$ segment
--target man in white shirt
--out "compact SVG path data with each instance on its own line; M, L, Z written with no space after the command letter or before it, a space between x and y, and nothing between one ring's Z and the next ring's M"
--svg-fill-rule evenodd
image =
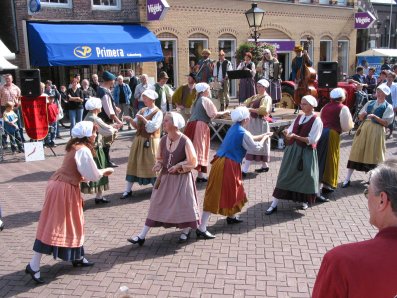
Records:
M223 50L222 49L219 53L219 60L216 64L213 71L213 76L215 80L215 82L219 82L220 84L220 90L218 90L218 98L220 101L221 107L221 111L228 108L229 103L230 99L229 94L229 89L230 85L228 77L227 72L233 70L231 62L226 59L225 58L225 54Z

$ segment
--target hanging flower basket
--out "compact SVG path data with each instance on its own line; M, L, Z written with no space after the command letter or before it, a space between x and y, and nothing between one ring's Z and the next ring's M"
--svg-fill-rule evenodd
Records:
M236 52L235 56L238 62L239 63L244 60L245 53L250 52L252 55L252 61L256 64L260 61L262 60L264 51L265 49L269 49L274 57L277 57L277 53L276 48L274 45L264 42L258 43L258 45L257 45L253 42L245 42L247 43L240 44Z

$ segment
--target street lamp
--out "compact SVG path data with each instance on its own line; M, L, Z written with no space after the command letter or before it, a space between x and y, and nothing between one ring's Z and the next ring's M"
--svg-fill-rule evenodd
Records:
M250 37L254 38L256 45L257 43L257 39L258 39L260 35L257 31L258 28L261 27L262 22L264 17L265 11L257 7L257 3L252 3L252 8L245 12L245 14L250 28L254 28L254 33L250 35L252 36Z

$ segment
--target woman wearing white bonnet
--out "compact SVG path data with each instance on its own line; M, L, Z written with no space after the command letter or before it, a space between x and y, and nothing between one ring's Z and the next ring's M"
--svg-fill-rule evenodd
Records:
M150 228L162 226L166 228L175 227L182 229L182 232L179 238L179 242L186 242L189 238L191 229L197 229L200 217L196 189L193 176L192 171L197 165L197 157L192 142L180 130L185 126L185 120L179 113L173 112L167 112L164 117L163 128L166 134L161 138L159 150L157 152L156 161L153 170L159 173L151 196L149 209L145 225L141 233L128 239L130 243L142 245Z
M208 123L214 118L228 113L228 111L222 112L218 112L210 97L211 96L210 87L207 83L199 83L195 86L197 93L196 99L193 103L191 109L191 115L184 132L192 141L197 154L198 162L197 170L198 174L196 182L207 182L207 178L205 178L204 173L207 173L207 169L209 161L210 135L210 130Z
M266 79L262 79L257 82L256 87L258 94L251 97L244 101L244 105L250 110L250 121L247 129L254 135L259 135L265 133L270 132L270 127L266 118L272 110L272 99L267 92L267 88L269 87L269 83ZM251 162L260 163L261 167L255 170L256 173L268 172L269 170L268 162L270 161L270 138L266 140L261 152L248 150L245 159L242 169L243 177L245 177L249 169Z
M285 200L290 200L302 203L302 209L306 210L310 204L315 202L319 186L318 160L316 146L322 132L323 125L321 119L315 115L314 109L317 105L317 99L311 95L307 95L302 98L300 106L304 114L299 115L290 126L289 128L284 131L287 146L284 153L277 180L276 187L274 190L271 205L264 214L269 215L277 211L277 206L280 199Z
M390 94L391 90L386 84L380 84L376 90L376 100L373 100L366 103L359 113L359 119L362 123L355 133L347 166L348 170L347 175L341 187L344 188L350 186L350 180L354 170L368 172L376 167L377 165L385 160L386 143L386 127L392 123L394 118L394 114L393 107L386 101L386 97Z
M340 154L340 134L348 131L353 128L353 123L351 114L349 108L342 103L345 99L346 95L345 90L341 88L334 88L330 94L331 100L321 109L321 119L323 123L323 129L321 137L317 145L317 149L319 169L319 178L320 184L317 199L321 201L329 201L320 194L332 192L336 189L338 181L338 174Z
M214 157L205 194L203 208L203 213L201 223L196 232L198 238L211 239L216 238L207 229L208 222L211 214L220 214L226 216L227 224L237 224L243 221L235 216L243 207L247 201L247 197L242 183L241 168L241 163L247 150L256 151L262 150L265 140L270 137L273 133L264 133L260 135L254 136L244 128L250 120L250 112L246 107L240 106L231 112L231 118L234 123L229 129L219 149Z
M98 169L92 156L95 155L94 144L97 129L92 122L86 121L81 121L74 126L71 131L72 135L72 139L66 144L66 153L61 167L49 179L45 193L45 201L41 212L33 249L34 254L30 262L26 267L25 271L36 283L40 284L44 282L40 275L40 265L42 254L52 254L54 258L72 262L74 267L80 266L84 267L95 265L84 257L84 250L83 246L85 237L84 226L83 201L79 185L81 180L90 181L97 181L103 176L108 176L113 173L113 168Z
M155 164L157 151L159 147L161 127L163 119L163 114L159 108L155 106L155 101L158 97L158 93L153 90L147 88L142 94L142 98L145 105L136 115L134 119L128 116L124 116L124 119L132 125L137 131L132 143L128 160L126 175L126 182L125 189L120 199L125 199L128 197L132 196L132 184L137 182L140 185L153 185L156 179L156 174L152 169Z
M85 121L89 121L95 124L98 128L98 132L97 137L95 140L95 149L96 155L94 158L96 164L99 169L105 169L108 162L106 155L103 150L105 137L115 137L117 130L120 126L119 124L113 124L113 126L105 123L98 115L101 111L102 107L101 99L94 97L90 97L86 102L85 106L85 110L88 112L84 119ZM80 186L82 193L87 194L96 194L95 201L96 204L103 203L109 203L109 200L103 196L104 191L109 190L109 180L107 176L103 176L100 180L96 181L86 182L82 182Z

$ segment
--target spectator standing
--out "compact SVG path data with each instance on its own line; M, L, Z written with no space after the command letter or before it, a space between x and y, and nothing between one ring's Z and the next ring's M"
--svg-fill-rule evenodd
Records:
M162 71L159 75L159 79L157 83L154 85L156 93L158 94L158 97L155 102L156 106L164 113L168 111L171 111L172 107L172 99L173 91L170 86L166 84L169 78L166 72Z
M72 130L75 124L83 120L83 102L84 102L82 90L78 87L78 80L74 79L71 84L71 88L67 89L69 111L70 127L70 131Z
M50 94L52 95L48 95L47 100L48 100L47 105L47 113L48 117L49 129L47 136L45 139L45 145L49 147L56 147L56 146L55 142L54 142L57 131L57 117L59 113L58 105L55 102L55 98L54 94Z
M315 283L312 295L313 298L336 297L341 298L382 297L395 297L397 290L396 276L397 272L397 159L392 159L384 162L372 171L368 187L364 192L368 202L369 222L378 229L377 235L371 240L342 245L334 248L325 254Z
M145 90L149 89L154 91L155 89L154 85L150 84L148 81L148 75L146 74L142 74L140 80L141 83L138 84L135 90L134 95L134 109L135 109L134 113L135 113L145 107L142 97L142 94Z
M130 101L132 93L130 88L129 85L124 83L123 81L124 77L120 75L120 76L117 77L117 81L113 89L113 97L116 105L121 111L118 115L118 119L122 119L123 114L125 116L131 116L132 114L130 108ZM130 131L131 129L131 125L128 121L127 124ZM122 131L122 126L121 129Z
M93 74L91 78L92 78L92 81L91 86L97 94L98 88L100 86L98 76L97 74Z
M90 97L95 97L96 95L96 91L89 85L89 81L86 79L84 79L81 84L82 85L81 89L83 94L83 101L84 99L83 106L84 110L83 114L83 118L87 115L88 111L85 109L85 105L87 101Z

